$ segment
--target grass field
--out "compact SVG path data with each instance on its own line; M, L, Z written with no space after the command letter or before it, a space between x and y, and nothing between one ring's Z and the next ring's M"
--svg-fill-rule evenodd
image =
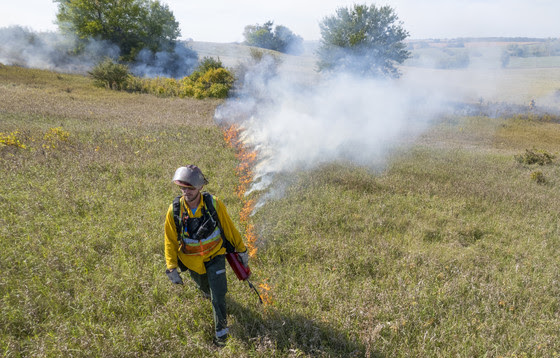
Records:
M507 118L445 117L411 145L393 154L385 171L375 172L346 163L333 163L296 175L284 198L266 203L252 218L258 233L258 254L252 259L253 282L269 284L268 304L260 307L254 294L229 272L228 302L232 340L220 351L213 346L211 306L198 295L193 285L172 287L164 273L163 240L163 217L177 191L169 180L177 166L196 162L211 180L208 189L224 200L235 223L239 224L242 205L235 194L237 160L233 149L224 142L222 131L211 119L220 101L160 98L96 89L87 77L0 66L0 168L0 333L0 352L4 357L36 356L177 357L560 357L560 190L558 158L548 165L522 164L514 158L533 148L558 156L560 149L560 124Z

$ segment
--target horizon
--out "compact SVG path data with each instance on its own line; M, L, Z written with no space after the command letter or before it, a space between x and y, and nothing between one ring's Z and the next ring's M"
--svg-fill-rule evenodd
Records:
M402 25L410 33L409 40L476 38L516 38L551 39L560 37L560 25L555 18L560 11L560 3L549 0L532 1L516 0L480 0L468 2L463 0L442 1L438 0L430 0L419 4L412 0L394 0L375 4L379 6L388 5L394 9ZM222 0L207 1L203 4L186 4L180 1L160 1L168 5L179 24L181 32L180 40L192 40L197 42L238 43L243 41L244 26L264 23L270 20L276 25L282 25L287 27L306 41L312 42L321 40L319 22L326 16L334 15L337 8L348 7L360 2L345 0L312 0L303 4L294 0L286 0L282 2L257 2L250 0L244 0L235 4ZM0 16L0 28L6 27L19 26L38 32L58 32L56 24L57 3L40 0L22 0L22 2L4 4L4 8ZM199 15L211 13L212 17Z

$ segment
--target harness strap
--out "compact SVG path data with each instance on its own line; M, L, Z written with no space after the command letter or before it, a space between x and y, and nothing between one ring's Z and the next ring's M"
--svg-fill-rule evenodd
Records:
M180 215L180 201L181 195L178 196L173 199L173 216L177 232L177 239L180 244L181 242L181 238L180 236L183 228L182 225L182 221Z
M223 230L213 203L213 198L211 194L207 192L202 193L204 202L210 213L212 217L218 225L222 239L224 245L227 253L235 252L235 247L227 239Z
M227 253L235 252L235 248L226 237L219 220L218 215L213 202L213 198L211 194L207 192L203 192L202 195L205 205L208 210L210 214L217 224L222 238L223 243ZM173 216L177 232L177 239L180 245L182 244L181 239L181 234L183 229L182 222L180 215L180 201L181 195L178 196L173 199Z

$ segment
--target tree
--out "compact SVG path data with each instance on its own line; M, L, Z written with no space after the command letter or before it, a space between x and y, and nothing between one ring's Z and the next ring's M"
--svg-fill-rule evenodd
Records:
M276 50L283 53L296 54L300 54L303 50L303 39L299 36L295 34L288 28L281 25L275 27L274 37L276 44Z
M378 77L399 77L400 74L396 66L411 56L404 41L409 35L402 25L393 9L388 6L377 7L373 5L354 5L350 8L337 8L335 16L325 17L319 25L322 37L320 46L317 53L319 58L318 65L320 71L343 70L357 73L363 75Z
M268 49L274 49L274 36L272 28L273 24L271 20L262 25L258 24L254 25L247 25L244 30L245 41L248 45Z
M285 53L297 54L301 52L303 39L299 36L294 34L291 30L284 26L278 25L273 29L273 21L268 21L262 25L258 24L254 25L247 25L244 30L245 43L252 46L273 50Z
M180 34L178 23L166 4L161 4L158 0L53 0L58 3L57 23L60 29L64 32L75 34L81 39L85 41L91 38L105 40L117 45L120 49L123 59L132 60L142 49L146 48L153 52L166 51L172 51L177 38Z

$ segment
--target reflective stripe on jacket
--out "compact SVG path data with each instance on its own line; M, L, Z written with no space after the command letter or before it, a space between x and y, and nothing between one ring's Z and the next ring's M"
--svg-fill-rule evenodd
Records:
M202 254L194 255L187 255L180 250L177 233L173 216L173 205L171 204L166 215L164 230L164 245L166 263L167 269L173 269L178 267L178 258L187 268L200 274L206 273L204 263L219 255L226 253L226 249L221 245L217 245L202 252ZM241 236L230 217L224 204L219 198L213 196L213 202L224 234L226 238L235 248L239 252L244 252L246 249ZM202 217L202 208L206 208L203 200L201 199L195 215L192 212L184 202L184 198L181 198L181 211L185 206L189 217ZM219 242L222 242L221 237Z
M182 252L188 255L203 255L213 249L218 245L222 245L221 233L217 225L215 229L210 236L205 239L201 240L196 240L190 239L186 237L182 238Z

